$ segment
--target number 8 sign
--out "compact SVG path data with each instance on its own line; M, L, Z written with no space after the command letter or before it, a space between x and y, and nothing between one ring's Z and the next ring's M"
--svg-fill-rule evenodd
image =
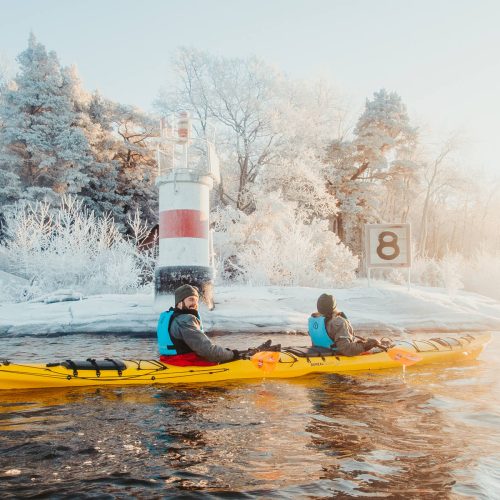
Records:
M366 259L367 267L411 267L411 253L410 224L365 224L365 239Z

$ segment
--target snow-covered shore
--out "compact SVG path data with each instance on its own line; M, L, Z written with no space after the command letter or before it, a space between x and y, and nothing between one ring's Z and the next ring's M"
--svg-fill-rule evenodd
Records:
M302 333L306 332L308 315L315 309L316 299L323 291L334 294L341 309L345 311L357 331L363 334L374 332L381 336L420 332L459 332L493 330L500 330L500 303L486 297L472 293L460 292L450 295L446 290L413 286L410 291L405 287L380 282L369 288L361 283L351 288L326 290L313 288L228 286L216 288L216 308L212 312L202 308L201 313L207 332L277 332ZM47 297L45 301L22 303L0 303L0 336L37 335L91 332L96 333L141 333L155 335L158 314L154 309L152 295L98 295L76 300L74 296Z

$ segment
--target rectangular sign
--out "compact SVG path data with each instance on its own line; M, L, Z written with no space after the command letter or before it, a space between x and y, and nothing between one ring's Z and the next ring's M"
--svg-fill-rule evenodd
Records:
M410 224L365 224L365 247L367 267L411 267L411 247Z

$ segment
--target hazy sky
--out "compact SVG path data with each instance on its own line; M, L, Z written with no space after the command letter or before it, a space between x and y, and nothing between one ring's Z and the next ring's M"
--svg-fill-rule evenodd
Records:
M347 96L356 116L362 109L365 99L381 88L396 91L407 105L410 116L415 123L428 126L441 135L458 129L467 140L466 161L500 172L497 145L500 140L500 53L500 1L488 0L182 0L0 0L0 55L2 59L12 60L26 47L30 29L47 49L56 51L63 65L76 64L85 87L89 90L98 89L109 98L151 110L151 103L169 77L169 59L176 46L183 45L192 46L220 55L242 57L254 55L298 78L328 77Z

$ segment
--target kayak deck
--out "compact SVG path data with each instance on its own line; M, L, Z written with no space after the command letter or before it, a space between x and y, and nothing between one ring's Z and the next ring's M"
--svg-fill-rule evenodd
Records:
M391 358L386 351L350 357L334 355L330 349L314 347L284 347L272 363L259 363L249 360L239 360L213 366L191 366L181 367L169 365L156 360L121 360L115 359L76 361L69 360L59 363L37 364L15 364L5 360L0 366L0 390L116 385L144 385L186 383L198 383L257 378L293 378L315 373L343 373L353 371L365 371L401 367L401 363ZM420 359L416 365L435 363L455 363L476 358L491 338L489 334L483 334L448 338L396 342L396 346L410 353L417 353Z

